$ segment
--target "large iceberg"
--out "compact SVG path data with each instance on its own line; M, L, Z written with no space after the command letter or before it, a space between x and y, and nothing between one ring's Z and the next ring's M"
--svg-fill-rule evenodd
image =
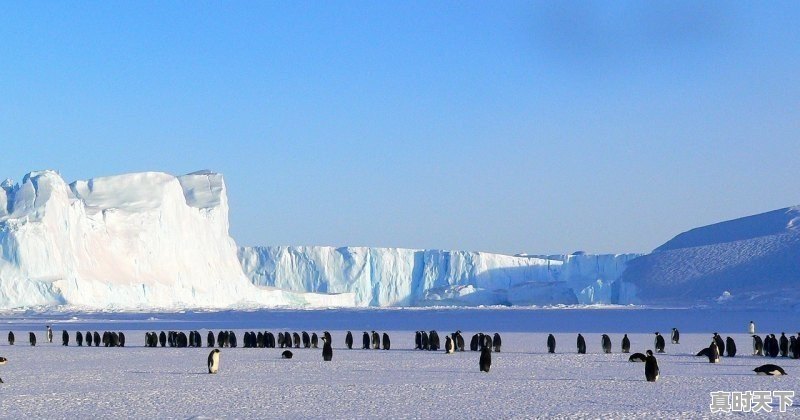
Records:
M639 254L589 255L578 253L567 255L535 256L525 255L514 256L476 252L385 248L297 246L275 246L271 247L244 247L239 249L239 258L246 274L254 284L296 291L331 293L353 293L358 306L493 305L546 305L569 304L626 303L634 298L623 294L621 299L617 282L629 261Z
M237 258L237 246L228 233L228 208L226 190L222 175L206 171L176 177L165 173L151 172L96 178L67 184L55 171L41 171L27 174L18 185L7 179L0 190L0 308L67 305L89 308L137 309L197 307L218 308L288 305L295 306L353 306L353 294L312 294L256 287L247 279Z

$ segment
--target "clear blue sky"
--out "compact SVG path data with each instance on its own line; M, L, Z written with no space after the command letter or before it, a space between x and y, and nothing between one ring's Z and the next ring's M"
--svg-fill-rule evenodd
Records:
M180 174L206 168L224 173L231 202L231 233L240 244L390 246L536 253L649 251L685 229L800 203L800 3L716 2L675 1L547 2L337 2L113 2L2 2L0 8L0 176L18 180L31 169L57 169L68 181L121 173L154 170Z

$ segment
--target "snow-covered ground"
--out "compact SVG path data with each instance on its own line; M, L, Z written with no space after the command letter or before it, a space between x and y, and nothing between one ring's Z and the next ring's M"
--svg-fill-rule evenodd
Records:
M169 314L121 313L0 313L0 355L10 361L0 368L0 418L77 418L81 417L168 418L222 417L239 418L287 417L292 418L415 418L542 417L549 416L698 418L710 414L711 391L800 391L800 360L752 357L745 323L755 319L760 333L797 332L800 314L777 312L722 312L701 310L601 309L526 310L519 309L329 310L177 313ZM281 360L282 349L222 349L220 374L206 374L207 348L143 348L144 330L199 329L205 341L207 329L235 329L241 343L244 330L332 331L334 342L333 362L322 362L321 349L294 349L294 359ZM480 373L476 351L453 354L412 350L415 329L438 329L441 335L461 328L467 341L475 331L502 333L503 351L493 354L492 372ZM653 330L667 334L673 325L684 331L680 345L667 344L667 353L658 357L662 375L657 383L645 383L643 363L629 363L619 349L623 331L629 333L634 353L653 348ZM128 342L125 348L87 348L74 346L74 330L125 330ZM709 343L713 329L736 340L740 354L715 365L693 355ZM392 350L344 350L345 329L352 329L358 344L363 330L388 331L392 339ZM757 377L751 369L764 363L778 363L790 374L785 377ZM576 332L585 334L589 355L575 354ZM601 354L600 333L611 334L613 354ZM557 355L546 354L546 333L553 332L557 339ZM54 325L54 344L44 343L44 324ZM62 328L73 334L71 347L60 346ZM27 331L35 331L39 342L35 348L27 345ZM17 344L10 347L5 340L9 329L16 332ZM800 416L797 405L784 415Z

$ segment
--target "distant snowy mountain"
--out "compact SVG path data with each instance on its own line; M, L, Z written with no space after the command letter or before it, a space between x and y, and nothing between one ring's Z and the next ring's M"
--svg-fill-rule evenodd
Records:
M631 296L624 295L620 299L614 285L624 270L627 263L639 254L599 255L513 256L475 252L387 248L331 247L245 247L239 249L239 257L246 273L254 284L296 291L317 292L354 293L357 306L488 305L541 305L609 303L613 300L632 300Z
M800 305L800 225L800 206L782 209L693 229L677 236L649 254L632 261L622 277L622 284L634 286L634 292L639 302L647 304L717 304L731 306L791 306Z
M312 305L353 305L353 295L318 295L260 288L249 282L238 261L236 244L228 233L228 209L226 191L222 175L210 172L199 172L179 177L157 172L140 173L98 178L68 184L54 171L41 171L27 174L20 184L4 181L0 193L0 308L67 305L91 308L133 309L198 307L224 308L246 306L283 305L299 306Z

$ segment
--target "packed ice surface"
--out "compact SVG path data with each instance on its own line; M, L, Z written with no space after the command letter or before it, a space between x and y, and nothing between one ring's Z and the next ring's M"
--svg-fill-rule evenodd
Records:
M715 318L713 311L601 310L444 310L395 310L261 311L248 313L124 314L14 314L0 317L0 355L10 361L0 368L0 418L271 418L487 418L587 417L592 418L709 418L712 391L800 391L800 360L751 356L747 320L756 319L758 333L777 332L799 325L797 313L728 313ZM293 349L294 359L280 359L281 349L223 348L219 374L209 375L205 366L209 348L143 348L144 331L167 329L200 330L204 344L207 330L234 329L241 340L244 330L297 331L322 332L324 327L348 326L333 330L333 361L323 363L320 349ZM413 350L414 330L438 328L441 336L458 326L468 340L474 332L502 333L502 352L493 354L490 373L478 372L478 353L469 351L453 354ZM666 354L657 354L661 375L657 383L644 381L644 363L630 363L619 347L623 332L629 329L633 353L653 348L653 330L668 331L673 325L682 329L681 344L672 345L667 337ZM74 346L74 330L125 330L128 339L126 348L90 348ZM739 354L714 365L693 354L708 345L713 331L735 338ZM350 328L359 344L362 330L388 332L392 340L392 350L344 350L344 334ZM783 377L756 376L751 369L766 363L777 363L789 373ZM797 402L781 414L775 399L768 417L799 417ZM584 334L589 349L586 355L575 354L576 333ZM610 333L613 353L605 354L600 351L600 333ZM549 331L557 337L557 354L546 354L546 338ZM55 343L43 343L45 322L55 327ZM60 346L60 331L66 327L73 337L70 347ZM17 332L17 344L9 347L4 339L10 328ZM27 346L27 331L34 331L40 340L36 347Z
M629 261L639 254L599 255L576 254L543 256L513 256L476 252L387 248L294 246L275 246L271 247L244 247L239 249L239 258L246 273L254 284L296 291L336 293L354 293L357 306L493 305L545 305L568 304L629 303L634 297L614 286Z
M799 309L800 293L797 284L800 274L800 207L790 207L782 209L693 229L677 236L649 254L630 262L622 278L621 284L631 285L638 302L643 304L680 305L706 304L743 307L778 306Z
M137 173L76 181L69 185L54 171L41 171L27 174L20 184L4 181L0 195L0 308L67 305L90 308L114 308L118 309L151 308L273 306L288 305L353 306L353 295L318 295L254 287L244 274L237 258L236 244L228 232L228 207L224 181L220 174L204 171L178 177L158 172Z

